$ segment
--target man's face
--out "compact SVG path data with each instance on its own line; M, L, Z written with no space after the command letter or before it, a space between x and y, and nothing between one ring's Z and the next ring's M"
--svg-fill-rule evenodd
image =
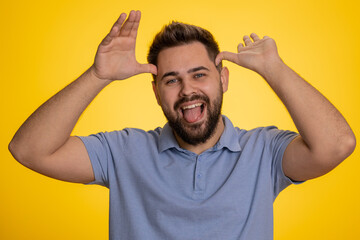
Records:
M221 75L218 71L214 63L209 57L204 45L199 42L194 42L185 45L169 48L161 51L158 56L158 61L156 83L153 84L154 91L158 102L162 109L170 125L178 137L190 144L195 145L206 142L213 134L221 117L222 94L227 90L228 78L228 72L226 68L222 69Z

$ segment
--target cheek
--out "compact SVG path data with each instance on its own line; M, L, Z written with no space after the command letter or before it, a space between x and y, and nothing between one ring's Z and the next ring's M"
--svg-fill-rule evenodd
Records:
M204 94L211 98L211 97L215 97L214 96L218 95L219 90L219 86L220 87L222 86L218 84L220 83L215 83L217 84L207 84L205 85L201 88L203 93Z
M167 106L167 108L169 108L173 105L175 101L174 97L175 95L170 91L163 92L165 91L161 92L160 93L160 97L161 105L163 106Z

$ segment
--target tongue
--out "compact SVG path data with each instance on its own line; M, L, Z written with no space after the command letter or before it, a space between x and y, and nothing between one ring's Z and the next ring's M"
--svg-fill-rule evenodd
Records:
M200 118L201 112L201 107L199 106L200 107L196 107L191 109L187 109L183 111L183 115L186 121L190 123L192 123L196 121Z

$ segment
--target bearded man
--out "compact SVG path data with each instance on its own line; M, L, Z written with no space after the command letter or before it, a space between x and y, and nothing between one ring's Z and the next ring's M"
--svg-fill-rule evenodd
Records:
M353 132L337 109L320 93L286 65L278 55L275 41L269 37L259 38L255 33L244 37L244 44L239 44L237 53L221 52L214 38L208 31L196 26L175 22L168 25L155 37L148 54L148 64L137 63L135 56L135 44L140 18L140 11L132 11L126 20L126 14L122 14L99 46L94 63L83 75L50 99L32 114L20 128L9 145L10 151L19 162L35 171L60 180L89 184L99 184L110 188L110 239L257 239L273 239L273 202L280 191L293 183L298 183L323 175L338 165L355 150L355 138ZM123 80L140 73L151 73L153 77L153 88L156 98L168 121L164 127L149 131L128 128L123 130L96 134L86 137L70 136L79 116L102 89L116 80ZM235 127L226 116L221 115L222 98L228 87L229 75L228 69L221 64L222 60L227 60L254 71L261 75L286 106L299 132L283 131L273 126L246 130Z

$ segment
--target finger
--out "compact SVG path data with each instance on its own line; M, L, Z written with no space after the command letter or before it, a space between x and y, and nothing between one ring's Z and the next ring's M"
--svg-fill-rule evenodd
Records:
M114 24L112 28L113 31L114 27L117 31L116 32L117 35L116 36L118 36L120 30L122 25L124 22L127 16L126 13L121 13L121 14L117 20ZM115 36L111 36L114 37L115 37Z
M238 53L241 52L242 48L244 48L244 45L241 43L239 43L237 47Z
M119 36L129 36L130 33L133 26L134 22L136 18L136 12L132 10L129 15L128 18L122 26L120 30L120 32Z
M260 40L260 39L257 34L253 33L249 36L253 39L254 43L255 42L259 40Z
M114 37L118 36L122 24L126 18L126 14L124 13L122 13L112 27L110 31L107 36L103 39L102 44L106 45L110 43Z
M111 42L113 38L112 35L116 34L113 32L117 31L117 30L113 28L109 34L102 40L101 45L107 45Z
M235 63L237 62L237 54L235 53L224 51L222 52L220 52L217 56L215 60L216 65L220 65L218 64L223 60L227 60L232 62Z
M141 64L139 68L139 73L150 73L156 75L157 75L157 67L155 65L151 64Z
M133 26L132 24L132 29L130 31L130 36L134 38L136 38L139 25L141 17L141 13L140 11L136 11L135 20Z
M264 36L263 39L267 39L271 37L268 36Z
M250 38L248 38L250 37L246 35L243 37L244 43L245 41L245 46L247 46L251 44L252 42Z

